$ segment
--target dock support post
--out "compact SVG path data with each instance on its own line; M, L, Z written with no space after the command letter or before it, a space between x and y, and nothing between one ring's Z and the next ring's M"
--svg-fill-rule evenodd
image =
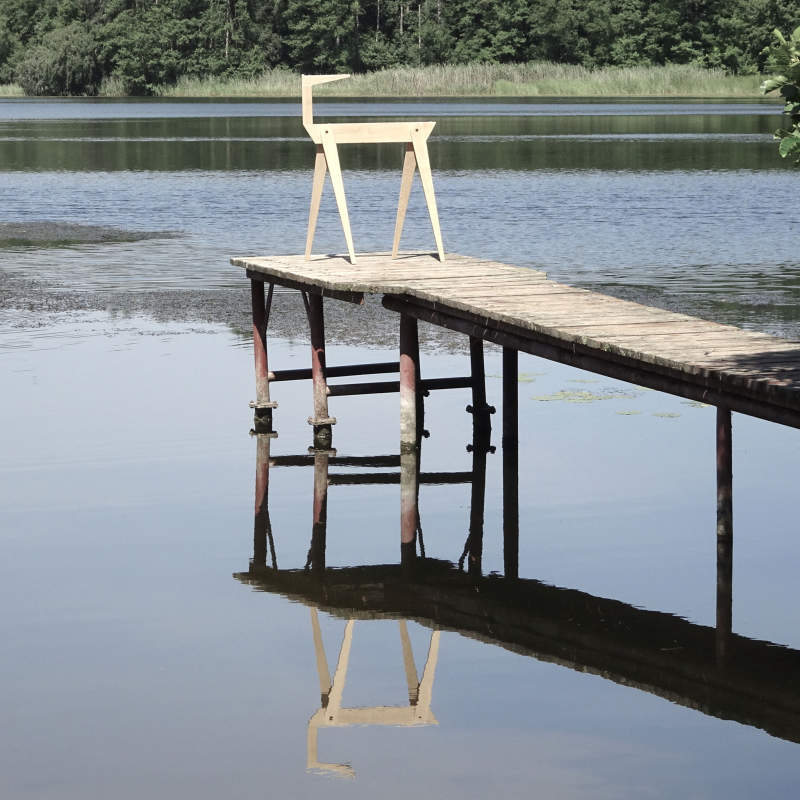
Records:
M400 318L400 345L399 374L401 454L408 452L415 452L418 446L418 420L419 388L418 384L419 364L418 326L416 318L401 313Z
M400 420L401 500L401 565L410 566L416 560L416 542L418 523L419 455L419 440L418 423L419 387L418 383L419 361L418 327L416 318L401 313L400 320L400 347L399 370Z
M268 551L271 558L272 567L277 570L277 563L268 505L269 471L271 436L263 434L256 434L257 448L254 515L254 535L253 566L262 568L266 567Z
M310 329L312 365L313 401L314 416L308 418L308 422L313 426L313 448L328 449L332 444L332 425L336 423L335 419L328 416L328 392L326 372L323 296L303 293Z
M486 399L485 372L483 339L476 337L470 336L470 353L472 388L472 404L467 406L466 410L473 415L473 427L488 441L491 434L491 424L490 415L495 412L494 407L487 404Z
M256 392L256 400L250 404L254 411L254 429L256 433L272 433L272 410L277 407L277 403L270 401L268 357L266 334L270 308L273 294L274 284L270 284L268 297L265 302L264 282L251 279L251 293Z
M733 536L732 487L732 429L730 408L718 405L716 417L717 496L717 581L716 604L716 650L718 662L723 664L728 654L728 646L732 631Z
M502 370L503 390L503 428L502 439L503 461L503 519L504 573L506 578L518 579L519 545L519 529L518 418L518 351L512 348L503 348L503 366Z

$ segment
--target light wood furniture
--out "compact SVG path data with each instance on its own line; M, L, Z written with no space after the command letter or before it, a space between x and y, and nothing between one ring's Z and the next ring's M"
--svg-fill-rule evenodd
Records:
M330 75L302 75L302 113L303 125L316 146L316 154L305 255L307 261L310 257L326 172L329 172L344 232L351 264L355 264L356 260L338 152L338 144L385 143L405 143L405 152L392 252L394 258L397 254L409 199L414 172L418 167L433 229L439 260L444 263L445 256L442 240L427 146L427 142L436 122L372 122L319 124L313 121L312 86L351 77L347 74Z

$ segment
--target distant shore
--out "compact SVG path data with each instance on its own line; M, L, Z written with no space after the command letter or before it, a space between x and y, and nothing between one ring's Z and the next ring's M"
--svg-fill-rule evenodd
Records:
M656 97L759 98L759 75L730 75L723 70L687 65L587 68L576 65L535 62L526 64L475 64L393 68L354 76L350 79L321 86L315 93L321 96L406 97ZM174 85L157 87L155 97L295 97L299 96L299 75L289 70L276 68L251 78L227 78L215 76L200 78L183 77ZM124 97L121 84L112 78L101 85L100 97ZM0 85L0 97L21 97L25 94L18 85Z

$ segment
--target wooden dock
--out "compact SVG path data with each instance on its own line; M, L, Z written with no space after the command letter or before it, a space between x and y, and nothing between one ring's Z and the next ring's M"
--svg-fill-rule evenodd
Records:
M467 334L474 339L492 341L512 351L522 351L604 375L794 427L800 427L800 343L651 307L554 282L545 273L477 258L449 254L445 263L428 254L404 254L393 260L390 253L361 254L355 266L342 256L275 256L231 259L234 265L245 268L252 281L296 288L316 298L328 297L360 304L365 294L380 294L387 309Z
M251 280L256 378L257 455L253 558L249 571L235 577L258 588L282 594L347 618L384 616L415 619L435 629L445 627L539 658L597 674L648 691L707 713L762 728L776 736L800 742L800 696L792 687L800 655L767 642L752 642L733 633L732 410L800 428L800 343L637 304L550 281L542 272L451 254L444 263L428 255L378 253L360 256L356 266L340 256L276 256L231 259ZM713 629L576 591L549 587L519 575L519 518L518 355L520 351L716 406L716 623ZM355 479L358 483L400 483L400 564L330 569L326 563L328 488ZM326 367L323 297L360 304L367 294L381 295L384 307L399 313L399 360L390 362ZM328 397L386 391L400 393L400 453L376 457L340 457L330 448L333 419L328 413ZM425 390L471 387L473 420L472 471L427 475L419 470ZM269 468L314 464L312 533L306 564L301 570L279 570L268 505ZM484 340L503 347L502 515L503 577L482 575L483 527L487 452L493 452L483 359ZM424 556L418 487L423 483L471 483L469 532L457 567ZM310 326L311 368L270 372L267 357L267 325L275 284L301 290ZM272 419L271 381L312 379L314 447L309 455L271 458ZM468 335L471 373L465 378L422 378L417 334L418 319ZM400 380L328 385L328 378L398 372ZM329 466L401 467L399 474L330 474Z

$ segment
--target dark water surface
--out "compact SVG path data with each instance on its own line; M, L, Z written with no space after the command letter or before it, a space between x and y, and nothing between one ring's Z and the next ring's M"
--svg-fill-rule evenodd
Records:
M452 474L422 484L419 503L425 555L412 570L400 571L400 491L392 476L369 483L356 476L397 474L397 398L393 395L333 399L335 459L330 459L323 581L319 581L321 528L312 536L314 478L307 454L310 389L305 383L275 385L277 440L248 437L252 375L243 277L226 262L230 254L296 251L303 245L312 153L290 103L0 102L0 325L0 587L1 796L10 798L408 797L794 797L798 780L800 641L793 592L800 553L794 504L800 449L798 432L737 415L734 420L734 634L722 659L715 634L716 590L714 409L525 356L520 361L520 510L519 581L504 576L500 412L493 418L496 453L485 455L485 493L463 390L436 393L427 401L421 472ZM582 103L564 102L331 103L330 114L424 114L438 122L430 145L446 248L544 269L557 279L799 338L797 176L778 158L769 132L780 123L774 106L754 103ZM400 153L392 147L346 151L345 176L357 250L386 248L391 240ZM396 321L368 308L340 310L328 304L332 364L396 358ZM309 351L296 297L280 295L271 349L273 367L306 367ZM468 369L462 341L441 335L425 347L423 375L457 375ZM326 193L316 243L321 252L344 247L333 203ZM431 247L422 197L414 194L403 246ZM324 652L343 708L320 711L320 654ZM457 565L484 502L482 561ZM500 406L500 353L487 351L489 401ZM384 467L345 460L378 455Z

